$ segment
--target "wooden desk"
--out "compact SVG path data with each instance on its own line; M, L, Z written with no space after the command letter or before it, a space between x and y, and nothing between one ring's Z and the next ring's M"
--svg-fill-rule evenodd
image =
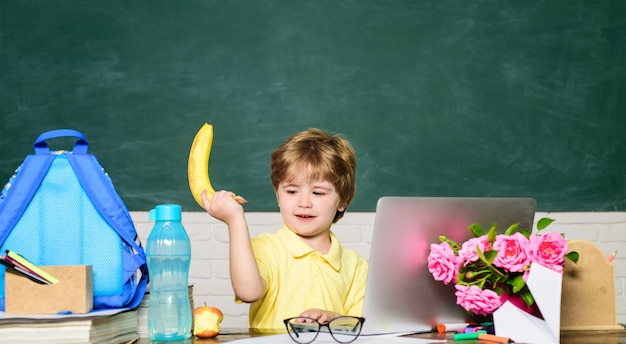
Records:
M562 331L560 344L626 344L626 331ZM276 334L269 332L250 331L239 329L223 329L221 334L218 337L209 339L201 339L193 338L190 342L196 344L212 344L229 342L240 339ZM479 344L488 344L491 342L481 341L470 341L454 342L452 333L443 334L433 333L427 333L425 334L417 334L409 335L408 337L432 339L438 340L447 339L446 343ZM136 344L147 344L151 342L146 338L141 338ZM359 344L358 339L353 343ZM384 343L383 339L380 343Z

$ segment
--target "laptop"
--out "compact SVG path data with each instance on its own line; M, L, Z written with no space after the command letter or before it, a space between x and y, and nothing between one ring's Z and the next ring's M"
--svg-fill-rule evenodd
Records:
M432 243L440 243L439 236L444 235L457 242L462 242L472 237L468 227L473 223L478 223L487 231L493 223L497 224L498 232L503 233L511 224L519 223L520 228L532 230L536 205L536 201L531 198L460 198L438 197L381 197L377 204L369 262L369 269L364 304L363 315L366 320L361 334L406 333L431 332L439 323L450 324L464 323L472 320L464 309L456 304L455 289L453 284L446 285L439 281L434 280L427 267L427 259Z

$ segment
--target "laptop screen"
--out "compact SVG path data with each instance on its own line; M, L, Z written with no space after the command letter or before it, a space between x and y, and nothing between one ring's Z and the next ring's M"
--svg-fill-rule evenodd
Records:
M445 285L434 280L428 270L427 258L430 251L430 245L440 243L439 236L444 235L457 242L462 242L471 237L469 225L477 222L487 230L496 222L499 232L504 232L511 224L518 223L521 227L532 231L536 202L533 198L460 198L438 197L381 197L377 204L370 256L370 263L364 305L363 315L366 319L363 330L363 334L428 332L434 329L438 323L461 323L471 320L466 311L456 304L455 289L453 284Z

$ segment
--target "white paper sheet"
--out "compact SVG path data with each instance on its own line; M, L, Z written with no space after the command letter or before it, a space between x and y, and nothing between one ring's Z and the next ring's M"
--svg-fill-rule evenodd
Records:
M507 301L504 305L494 312L494 319L496 334L500 336L505 336L510 338L516 342L520 342L532 344L558 344L560 333L560 310L562 279L562 275L559 273L537 264L532 264L527 284L545 320L540 319L521 310Z
M370 335L366 336L360 336L353 343L359 344L360 343L374 343L397 344L408 344L431 343L443 343L446 341L444 340L400 337L392 335ZM231 343L243 343L270 344L295 344L295 343L288 334L278 334L280 335L262 336L232 341ZM320 332L318 336L312 344L337 344L337 342L333 339L329 333Z
M55 315L55 314L48 315L40 314L30 314L24 315L20 314L14 315L7 315L4 311L0 311L0 323L25 322L31 322L35 323L43 320L46 321L65 320L72 319L81 320L86 318L89 319L104 316L108 316L129 310L129 308L119 308L115 309L100 309L87 313L79 313Z

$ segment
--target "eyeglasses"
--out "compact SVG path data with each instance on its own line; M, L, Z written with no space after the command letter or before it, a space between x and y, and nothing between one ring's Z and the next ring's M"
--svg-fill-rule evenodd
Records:
M334 340L340 343L350 343L357 339L361 331L365 319L360 317L346 316L342 316L333 319L326 323L320 323L314 319L306 317L297 317L285 319L284 323L291 338L296 342L302 344L307 344L313 342L317 337L322 328L326 327Z

